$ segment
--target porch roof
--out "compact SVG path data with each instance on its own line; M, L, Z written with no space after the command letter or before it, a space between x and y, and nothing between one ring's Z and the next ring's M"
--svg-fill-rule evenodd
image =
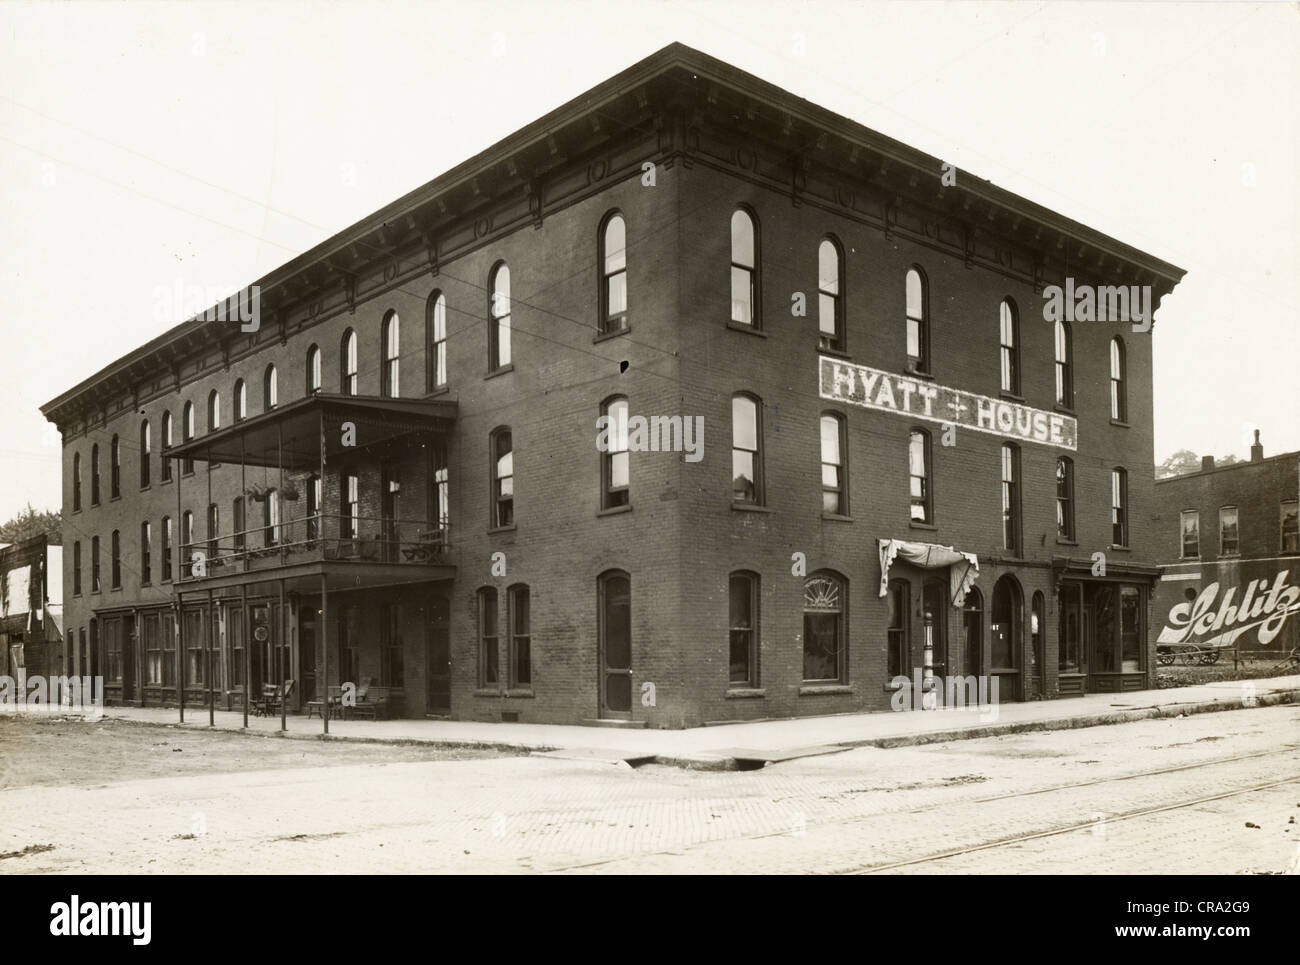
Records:
M188 459L300 470L318 468L323 454L327 462L387 443L416 431L447 432L454 423L458 412L455 400L423 400L317 393L163 450L163 459ZM354 424L353 445L343 445L342 423Z

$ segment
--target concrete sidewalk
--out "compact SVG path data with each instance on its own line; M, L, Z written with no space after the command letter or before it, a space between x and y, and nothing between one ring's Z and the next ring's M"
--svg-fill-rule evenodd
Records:
M487 746L579 759L662 763L701 768L731 769L862 746L896 747L1031 731L1066 729L1296 702L1300 697L1300 675L1220 683L1118 694L1098 694L1048 701L1004 704L996 708L941 711L878 712L715 725L685 730L620 729L584 726L434 720L330 721L330 739L387 742L418 742ZM179 725L176 708L111 707L104 710L105 718L156 725ZM322 733L322 720L290 716L285 738L318 739ZM280 718L249 717L249 732L280 734ZM183 727L201 729L209 727L207 708L187 707ZM215 727L225 730L242 730L242 713L215 711Z

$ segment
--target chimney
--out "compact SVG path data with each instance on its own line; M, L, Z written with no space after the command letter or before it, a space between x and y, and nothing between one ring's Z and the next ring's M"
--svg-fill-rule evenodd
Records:
M1201 471L1207 471L1215 468L1215 459L1213 455L1207 455L1202 457L1201 467Z
M1262 461L1264 457L1262 444L1260 442L1260 430L1254 429L1254 443L1250 449L1250 460L1252 463Z

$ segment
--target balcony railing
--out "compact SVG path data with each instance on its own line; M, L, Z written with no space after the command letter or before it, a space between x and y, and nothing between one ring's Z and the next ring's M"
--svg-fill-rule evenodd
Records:
M445 565L450 563L449 522L321 514L317 514L220 534L214 538L181 545L180 580L189 581L293 565L306 562L335 561L421 565Z

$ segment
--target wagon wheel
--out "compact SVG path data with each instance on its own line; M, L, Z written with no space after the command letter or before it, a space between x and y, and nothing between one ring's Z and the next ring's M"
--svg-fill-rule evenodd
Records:
M1189 666L1194 665L1197 661L1199 657L1199 651L1194 647L1189 646L1184 648L1180 651L1179 655L1183 664Z
M1222 652L1218 649L1209 649L1201 653L1199 662L1203 665L1211 665L1217 663Z
M1160 665L1167 666L1173 664L1176 655L1170 650L1162 648L1157 653L1157 660Z

